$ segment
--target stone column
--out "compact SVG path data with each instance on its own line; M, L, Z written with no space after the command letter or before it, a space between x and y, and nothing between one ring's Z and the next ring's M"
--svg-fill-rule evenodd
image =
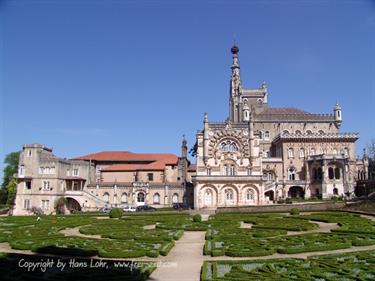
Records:
M325 160L323 160L322 173L322 199L323 199L327 197L327 183L326 183L328 178L328 174L327 161Z

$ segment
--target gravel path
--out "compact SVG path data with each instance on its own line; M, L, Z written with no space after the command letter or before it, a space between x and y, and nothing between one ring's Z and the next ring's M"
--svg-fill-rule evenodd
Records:
M203 246L205 242L205 231L185 231L185 232L181 239L177 241L175 245L168 256L157 259L164 262L171 262L170 266L160 266L150 276L149 280L168 281L200 281L200 272L203 261Z
M60 233L64 234L66 236L76 236L90 238L102 239L106 239L107 238L102 238L101 235L86 235L79 232L79 229L81 226L73 228L66 228L60 231Z

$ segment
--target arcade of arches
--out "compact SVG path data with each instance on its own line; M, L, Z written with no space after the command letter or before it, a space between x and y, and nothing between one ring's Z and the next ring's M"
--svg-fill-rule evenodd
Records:
M204 208L212 208L229 206L248 205L258 205L263 198L262 194L260 194L259 189L256 185L205 185L198 189L196 198L197 202L196 203Z

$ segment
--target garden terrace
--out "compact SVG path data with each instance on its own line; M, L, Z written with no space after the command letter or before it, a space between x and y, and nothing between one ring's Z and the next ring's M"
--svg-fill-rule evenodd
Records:
M156 257L160 255L167 255L174 245L174 241L179 239L183 235L184 229L196 229L207 228L206 224L193 222L192 217L185 214L180 215L178 214L164 215L161 214L157 215L134 216L130 215L120 219L99 219L93 216L86 215L52 216L42 216L38 223L35 217L4 217L0 218L0 242L7 242L13 249L24 250L30 250L34 252L80 256L84 253L89 256L96 255L100 257L121 258L130 258L147 256L150 257ZM65 236L61 231L68 228L79 228L79 232L86 235L100 235L101 238L96 237ZM156 229L143 229L147 225L156 225Z
M208 261L204 262L201 273L201 281L222 281L259 280L354 280L375 280L375 251L366 251L362 252L341 254L317 256L305 259L278 259L243 261Z
M290 216L279 214L223 214L217 215L209 220L210 226L206 234L206 242L204 248L204 254L214 256L225 256L241 257L264 256L271 255L276 253L285 254L290 254L319 251L324 251L349 248L353 246L366 246L375 244L374 222L368 219L355 215L335 212L337 213L320 213L309 215L299 215ZM328 233L319 232L318 225L311 221L331 223L337 223L340 227ZM252 227L249 229L240 228L240 222L251 223ZM306 231L307 232L298 234L294 231ZM287 235L289 231L293 231L293 235Z

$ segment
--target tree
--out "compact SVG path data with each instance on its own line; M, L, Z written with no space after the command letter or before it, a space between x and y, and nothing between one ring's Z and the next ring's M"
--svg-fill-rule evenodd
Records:
M14 173L15 175L18 171L19 159L20 152L13 152L6 155L4 162L5 163L5 167L3 171L3 181L1 185L0 196L0 204L2 203L3 204L7 202L8 192L8 187L12 190L14 185L10 184L14 179ZM14 199L11 198L13 201Z
M55 202L55 207L54 205L56 212L56 214L65 214L65 206L67 202L67 199L64 197L59 197Z
M13 205L15 200L17 188L17 182L16 178L13 178L8 184L7 189L6 187L7 193L7 199L6 204L9 205Z

